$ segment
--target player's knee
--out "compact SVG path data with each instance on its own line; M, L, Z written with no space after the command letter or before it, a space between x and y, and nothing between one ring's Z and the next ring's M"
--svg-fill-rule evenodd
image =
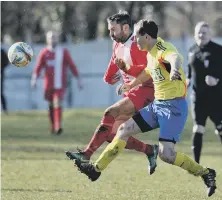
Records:
M112 106L106 109L104 114L105 116L110 115L114 117L118 116L119 111L118 107Z
M58 98L54 98L56 99L53 99L53 107L56 108L61 107L61 102Z
M201 125L200 125L197 124L193 126L193 133L197 133L204 134L205 132L205 127Z
M163 161L167 163L172 164L174 163L176 157L176 153L174 149L172 148L167 147L163 147L159 149L159 158Z
M129 125L126 121L125 123L120 125L120 127L119 127L117 132L117 136L122 139L127 139L131 136L133 132L130 130Z

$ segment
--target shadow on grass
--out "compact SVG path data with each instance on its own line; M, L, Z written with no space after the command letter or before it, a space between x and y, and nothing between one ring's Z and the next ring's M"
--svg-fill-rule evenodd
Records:
M37 189L22 189L16 188L12 189L6 188L1 189L4 191L9 191L14 192L12 191L17 192L50 192L48 193L57 192L70 193L73 191L69 190L58 190L54 189L56 190L51 190Z

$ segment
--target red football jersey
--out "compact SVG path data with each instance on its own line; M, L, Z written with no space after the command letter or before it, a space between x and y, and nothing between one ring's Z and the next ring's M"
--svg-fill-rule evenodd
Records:
M34 70L34 72L38 78L42 69L43 70L44 68L44 89L66 89L67 67L71 67L70 68L74 76L78 77L79 76L77 68L72 59L67 49L65 48L60 47L56 47L54 51L49 50L48 48L44 48L43 51L42 49L38 58L37 64Z
M124 83L129 83L133 78L138 76L141 72L147 65L147 52L145 51L141 51L137 46L134 36L131 36L124 44L115 42L113 44L113 51L111 59L106 72L105 73L104 77L104 81L110 84L113 84L113 76L118 73L119 69L114 62L115 58L119 58L123 59L126 64L130 65L130 69L125 72L121 70L120 71L121 74L123 78ZM151 86L153 85L152 80L152 78L142 85L148 86L147 85Z

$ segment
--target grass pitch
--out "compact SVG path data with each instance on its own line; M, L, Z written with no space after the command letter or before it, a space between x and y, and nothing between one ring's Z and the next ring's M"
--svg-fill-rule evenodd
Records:
M7 116L2 114L2 133L1 154L2 168L1 179L2 199L7 200L115 200L199 200L208 199L206 195L205 185L200 178L193 177L177 167L163 163L159 158L156 173L151 176L147 175L147 162L145 156L140 153L132 151L126 151L115 160L103 173L99 180L95 182L89 181L85 175L79 173L70 160L66 158L64 151L69 150L75 150L77 147L82 148L86 146L99 122L103 112L102 110L84 109L64 111L64 133L60 136L53 136L48 133L48 121L46 112L25 112L11 113ZM217 171L217 184L218 188L215 194L209 199L216 200L222 200L222 150L221 145L217 137L214 133L214 126L209 122L204 139L203 155L200 163L213 168ZM177 145L177 150L184 152L192 157L191 144L191 139L192 123L190 117L181 138L181 143ZM158 135L158 130L147 133L141 134L137 137L148 143L157 143ZM91 158L95 160L106 144Z

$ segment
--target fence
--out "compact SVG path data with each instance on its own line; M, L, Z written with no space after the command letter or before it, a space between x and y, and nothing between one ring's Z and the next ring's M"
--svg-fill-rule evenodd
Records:
M110 86L103 82L103 76L110 59L112 51L112 44L110 39L104 39L102 40L97 40L75 45L62 45L70 50L73 59L77 66L83 81L84 87L83 91L78 91L78 90L75 78L74 78L69 71L68 85L64 101L64 105L66 108L77 107L84 107L88 108L93 107L106 107L112 104L120 98L115 93L115 86ZM32 44L31 45L34 51L34 57L32 63L26 68L17 68L13 66L9 66L6 70L5 87L5 93L9 110L19 110L42 109L46 109L48 104L43 100L42 85L42 75L37 83L37 88L33 90L30 86L30 82L32 71L36 63L36 61L39 51L45 46ZM184 67L186 72L187 60L187 55L188 47L192 45L194 41L192 38L182 38L175 40L171 40L184 57ZM222 38L215 38L214 40L222 44ZM6 51L8 50L9 46L3 45Z

